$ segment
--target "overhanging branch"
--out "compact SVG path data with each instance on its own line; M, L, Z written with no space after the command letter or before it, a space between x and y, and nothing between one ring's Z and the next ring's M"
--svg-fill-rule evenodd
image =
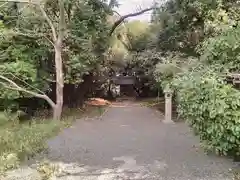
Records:
M42 14L46 20L50 27L52 32L53 37L53 41L56 42L57 40L57 35L56 30L51 19L49 17L46 12L42 6L42 5L39 4L39 7Z
M153 7L149 8L147 8L135 13L131 13L120 17L121 18L117 20L112 27L110 33L111 36L115 30L124 20L128 18L137 16L149 11L153 10Z
M32 32L28 31L27 33L24 33L20 31L16 30L17 31L13 31L13 33L16 33L14 34L19 35L31 38L45 38L51 45L55 46L53 42L53 41L50 40L45 34L41 34L37 32L34 33L32 30Z

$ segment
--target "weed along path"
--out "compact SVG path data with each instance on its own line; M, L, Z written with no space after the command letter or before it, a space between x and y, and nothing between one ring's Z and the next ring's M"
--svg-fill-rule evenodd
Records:
M30 165L30 170L26 168L21 171L22 176L27 177L34 176L35 180L44 176L52 178L48 179L65 180L233 180L233 174L230 170L234 168L235 164L230 160L210 155L206 155L199 146L199 141L184 123L166 124L162 123L163 116L154 110L131 102L127 102L113 105L109 107L102 117L89 119L79 120L70 127L66 129L57 136L48 141L49 149L45 158L48 159L48 163L37 165ZM6 178L13 177L14 172L9 172ZM34 170L36 167L41 174L39 177ZM21 180L24 178L19 176L17 178Z

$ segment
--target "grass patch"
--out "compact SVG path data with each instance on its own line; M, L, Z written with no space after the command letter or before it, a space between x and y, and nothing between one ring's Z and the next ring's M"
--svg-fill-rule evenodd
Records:
M7 170L19 167L20 162L26 159L26 157L31 157L38 153L47 148L46 144L46 140L55 135L62 129L71 125L74 120L82 118L84 116L94 116L99 115L99 108L89 107L84 110L80 109L65 109L63 113L63 121L54 121L50 119L38 118L34 118L31 123L27 122L22 124L17 121L13 121L8 118L5 113L0 113L0 174Z
M14 125L0 130L0 171L3 172L6 170L14 168L18 166L19 162L23 160L27 157L32 156L46 148L46 144L45 143L46 139L54 135L60 130L63 125L61 122L47 121L41 122L33 122L31 125L25 124Z
M0 126L2 126L6 124L7 122L8 124L8 119L5 114L4 112L0 112Z

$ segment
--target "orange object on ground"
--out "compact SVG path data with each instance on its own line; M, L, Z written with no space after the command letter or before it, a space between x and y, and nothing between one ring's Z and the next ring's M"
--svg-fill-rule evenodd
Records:
M89 101L85 102L89 105L98 106L104 106L112 104L111 103L111 102L101 98L90 98Z

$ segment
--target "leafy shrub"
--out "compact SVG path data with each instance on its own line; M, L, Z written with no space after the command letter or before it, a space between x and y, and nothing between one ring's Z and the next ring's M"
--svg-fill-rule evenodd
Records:
M12 169L18 167L20 162L19 161L19 157L18 159L17 154L13 153L9 154L10 153L3 153L0 157L0 173L1 173L9 169Z
M222 34L212 38L210 38L203 42L198 48L198 50L201 55L201 61L207 64L214 65L219 64L230 70L234 71L238 71L240 68L239 63L240 65L240 40L239 42L240 34L240 28L238 27L229 30L223 33Z
M0 110L0 126L1 126L7 123L9 119L7 117L5 112L1 112Z
M31 126L27 123L21 124L11 120L5 113L0 113L0 175L7 170L12 169L18 167L19 163L27 157L33 156L46 148L46 140L53 136L57 133L63 128L70 126L74 120L79 119L86 115L89 117L93 117L98 116L98 108L92 107L86 107L86 110L76 109L64 109L63 116L63 121L55 121L48 119L39 119L39 118L31 120ZM100 108L102 114L105 108Z
M46 146L45 141L61 128L64 124L61 122L48 121L44 121L39 123L32 123L31 125L25 124L19 125L21 124L12 124L8 126L2 126L0 129L0 173L8 169L14 168L18 166L19 162L26 157L31 156L43 150Z
M195 132L199 135L202 142L204 146L207 150L211 150L221 155L240 156L240 92L232 87L231 85L227 85L216 73L206 71L202 72L188 73L182 76L175 80L173 84L176 89L177 93L178 108L178 112L191 126Z
M171 86L173 80L177 75L189 70L193 68L199 64L198 59L190 56L186 56L185 54L179 53L166 53L165 57L162 57L162 62L157 63L154 70L154 77L157 83L164 89L167 86L165 85L169 85Z

